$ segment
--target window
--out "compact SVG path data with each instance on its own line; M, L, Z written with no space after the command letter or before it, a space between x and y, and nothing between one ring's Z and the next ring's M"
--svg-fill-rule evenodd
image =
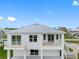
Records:
M48 34L48 41L50 41L50 34Z
M30 50L30 55L39 55L39 54L38 50Z
M44 40L46 40L46 34L44 34L43 37Z
M60 57L61 55L61 49L60 51Z
M56 34L56 38L58 41L58 34Z
M37 35L29 35L29 41L32 42L37 42Z
M15 45L20 45L21 43L21 36L19 35L13 35L12 38L12 44Z
M48 34L48 41L52 41L53 43L54 39L54 35L52 34Z

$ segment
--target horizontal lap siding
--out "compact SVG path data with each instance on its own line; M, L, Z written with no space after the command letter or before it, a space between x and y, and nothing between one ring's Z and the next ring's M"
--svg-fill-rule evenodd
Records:
M45 59L61 59L60 55L59 57L55 56L53 56L55 57L51 56L46 56L42 58Z
M49 56L51 57L45 56L44 55L43 59L61 59L61 57L55 57ZM27 56L27 58L25 59L41 59L41 57L39 56ZM22 56L14 56L14 57L10 59L24 59L24 57Z
M13 51L14 53L13 52L14 56L23 56L24 55L24 51L22 50L15 50Z
M60 51L58 50L44 50L43 53L44 56L60 56Z
M27 56L27 59L41 59L40 56Z

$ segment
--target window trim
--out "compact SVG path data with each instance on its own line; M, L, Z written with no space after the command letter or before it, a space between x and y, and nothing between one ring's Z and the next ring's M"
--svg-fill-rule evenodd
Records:
M29 42L37 42L37 35L29 35ZM31 38L31 36L32 36L32 37Z
M12 45L21 45L21 35L13 35L11 36L11 43ZM16 37L13 39L13 36ZM14 42L13 40L15 40ZM18 38L19 38L19 41ZM19 37L20 37L20 38Z

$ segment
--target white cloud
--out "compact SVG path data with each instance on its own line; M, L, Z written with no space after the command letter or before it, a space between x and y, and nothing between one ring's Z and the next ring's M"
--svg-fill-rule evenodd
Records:
M73 2L73 6L79 6L79 0L74 0Z
M34 18L32 19L35 21L40 21L40 19Z
M0 15L0 20L3 20L5 18L1 16Z
M15 21L16 19L16 18L12 16L8 16L8 20L11 22Z

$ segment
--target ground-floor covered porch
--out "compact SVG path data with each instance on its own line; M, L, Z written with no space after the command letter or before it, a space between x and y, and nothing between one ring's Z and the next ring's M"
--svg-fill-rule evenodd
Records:
M33 53L33 50L31 53L30 49L26 50L13 50L13 57L10 58L10 50L7 50L7 59L64 59L64 55L62 50L49 50L45 49L47 50L42 50L38 49L38 53L37 51L35 56ZM34 53L35 53L35 52L34 51Z
M43 56L43 58L42 59L61 59L61 57L59 55L58 57L54 56ZM26 56L26 59L41 59L41 57L42 56ZM24 59L24 57L22 56L14 56L10 59Z

